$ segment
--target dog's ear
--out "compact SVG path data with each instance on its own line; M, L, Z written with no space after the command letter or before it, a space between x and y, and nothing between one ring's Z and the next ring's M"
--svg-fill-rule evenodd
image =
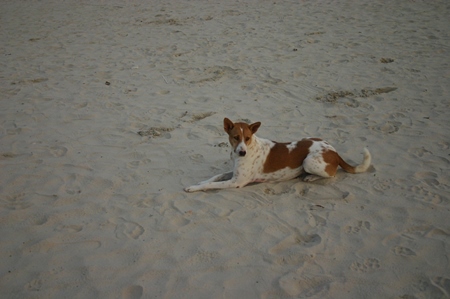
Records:
M261 124L261 122L258 122L254 123L250 125L249 126L249 127L253 134L255 134L259 128Z
M224 118L224 129L226 133L227 131L227 133L234 128L234 123L230 120L228 118Z

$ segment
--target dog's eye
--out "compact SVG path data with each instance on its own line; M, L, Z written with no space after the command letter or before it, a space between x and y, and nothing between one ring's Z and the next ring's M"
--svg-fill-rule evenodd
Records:
M239 136L235 136L234 139L237 141L239 141L240 137Z
M246 137L245 140L245 141L249 141L250 139L250 137Z

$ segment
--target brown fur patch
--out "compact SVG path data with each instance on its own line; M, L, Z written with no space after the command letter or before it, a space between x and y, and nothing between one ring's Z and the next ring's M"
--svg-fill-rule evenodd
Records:
M302 165L303 161L309 153L309 149L314 142L308 139L304 139L297 142L297 146L289 152L289 149L286 147L291 143L277 143L272 147L266 160L263 168L263 172L266 173L274 172L281 169L288 167L292 169L300 167Z
M229 135L229 141L234 150L243 140L247 146L251 144L252 140L252 136L258 129L261 124L259 121L250 125L245 123L240 122L234 123L225 117L224 122L224 128L225 132Z
M232 129L228 131L229 137L229 141L233 148L236 148L243 140L247 146L251 144L252 138L251 138L253 134L250 128L249 128L248 124L242 123L235 123L233 128Z
M324 160L327 164L325 171L331 176L335 176L338 166L340 166L347 172L355 174L355 167L352 166L347 163L340 157L338 153L330 150L323 152L322 156L323 156Z
M329 150L322 152L323 159L326 164L327 162L327 166L325 167L325 171L328 175L332 177L336 174L339 163L339 158L338 154L335 151Z

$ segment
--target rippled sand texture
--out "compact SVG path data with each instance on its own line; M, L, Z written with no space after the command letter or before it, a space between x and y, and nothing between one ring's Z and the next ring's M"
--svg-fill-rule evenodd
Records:
M445 1L157 1L2 1L0 15L0 287L3 298L445 298L450 297L450 221L449 175L450 115L450 4ZM296 180L279 183L250 185L242 189L187 193L182 188L231 169L230 152L222 125L224 116L233 120L262 121L258 136L280 141L294 141L310 135L328 140L348 162L359 163L364 145L370 148L374 163L367 173L352 175L340 171L334 179L307 183Z

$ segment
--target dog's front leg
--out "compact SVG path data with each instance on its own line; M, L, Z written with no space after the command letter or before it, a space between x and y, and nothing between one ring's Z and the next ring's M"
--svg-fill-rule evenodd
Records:
M211 181L212 179L217 178L223 178L223 175L218 175L214 177L207 181L188 187L184 189L186 192L192 192L209 190L214 189L236 188L239 188L244 186L249 182L239 179L235 178L237 177L232 177L231 179L224 181ZM228 175L229 174L224 174L224 175Z
M221 181L230 180L233 176L233 172L227 172L229 173L225 173L214 176L211 178L207 180L200 182L198 185L206 184L207 183Z

